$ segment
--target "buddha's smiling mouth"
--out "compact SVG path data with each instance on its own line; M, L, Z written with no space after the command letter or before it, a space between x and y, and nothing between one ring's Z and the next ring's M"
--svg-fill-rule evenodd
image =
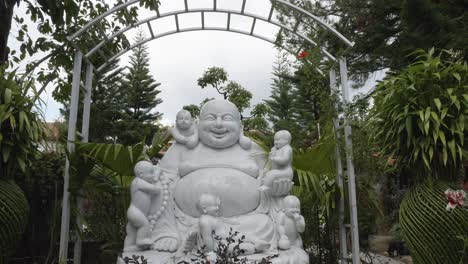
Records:
M211 132L215 138L222 138L229 132L226 130L217 131L215 130L211 130Z

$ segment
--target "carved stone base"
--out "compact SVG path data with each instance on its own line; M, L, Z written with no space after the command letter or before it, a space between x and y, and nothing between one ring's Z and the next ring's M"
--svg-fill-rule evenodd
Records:
M272 252L268 254L256 254L247 256L249 263L258 263L261 259L271 255L279 254L279 256L270 260L274 264L309 264L309 257L307 253L303 250L299 248L293 248L288 250L280 250L277 252ZM132 255L143 256L148 260L148 264L176 264L184 260L190 263L191 257L180 258L176 257L176 253L172 253L153 251L142 251L138 252L125 252L122 257L126 256L131 257ZM124 264L123 260L119 258L116 264Z

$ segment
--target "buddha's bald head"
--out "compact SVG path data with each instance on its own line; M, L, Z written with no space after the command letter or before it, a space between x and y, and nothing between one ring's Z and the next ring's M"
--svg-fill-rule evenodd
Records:
M232 103L226 100L211 100L203 105L200 112L199 135L201 142L206 145L213 148L227 148L232 146L238 142L241 133L241 127L240 114L236 106Z
M216 100L211 100L205 103L202 107L200 111L200 117L203 117L203 115L209 112L217 111L222 112L228 112L232 113L234 117L236 117L240 122L240 114L237 107L231 102L226 100L222 100L214 99Z

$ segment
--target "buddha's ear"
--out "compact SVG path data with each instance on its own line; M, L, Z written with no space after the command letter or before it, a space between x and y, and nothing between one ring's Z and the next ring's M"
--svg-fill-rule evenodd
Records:
M252 144L252 140L244 135L243 130L243 125L241 125L239 141L239 145L245 150L249 150L250 149Z

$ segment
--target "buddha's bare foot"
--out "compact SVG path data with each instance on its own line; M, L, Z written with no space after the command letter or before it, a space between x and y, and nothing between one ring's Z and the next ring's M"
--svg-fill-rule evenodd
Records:
M136 244L140 247L147 247L151 245L152 243L150 239L148 238L144 239L142 239L136 242Z
M262 252L266 250L270 247L270 243L267 242L263 240L259 240L255 241L255 250L258 252Z
M131 252L138 251L139 248L135 245L131 245L133 246L128 246L123 249L123 252Z
M178 240L174 238L170 237L166 237L160 239L153 244L151 248L155 250L169 252L175 252L177 249Z

